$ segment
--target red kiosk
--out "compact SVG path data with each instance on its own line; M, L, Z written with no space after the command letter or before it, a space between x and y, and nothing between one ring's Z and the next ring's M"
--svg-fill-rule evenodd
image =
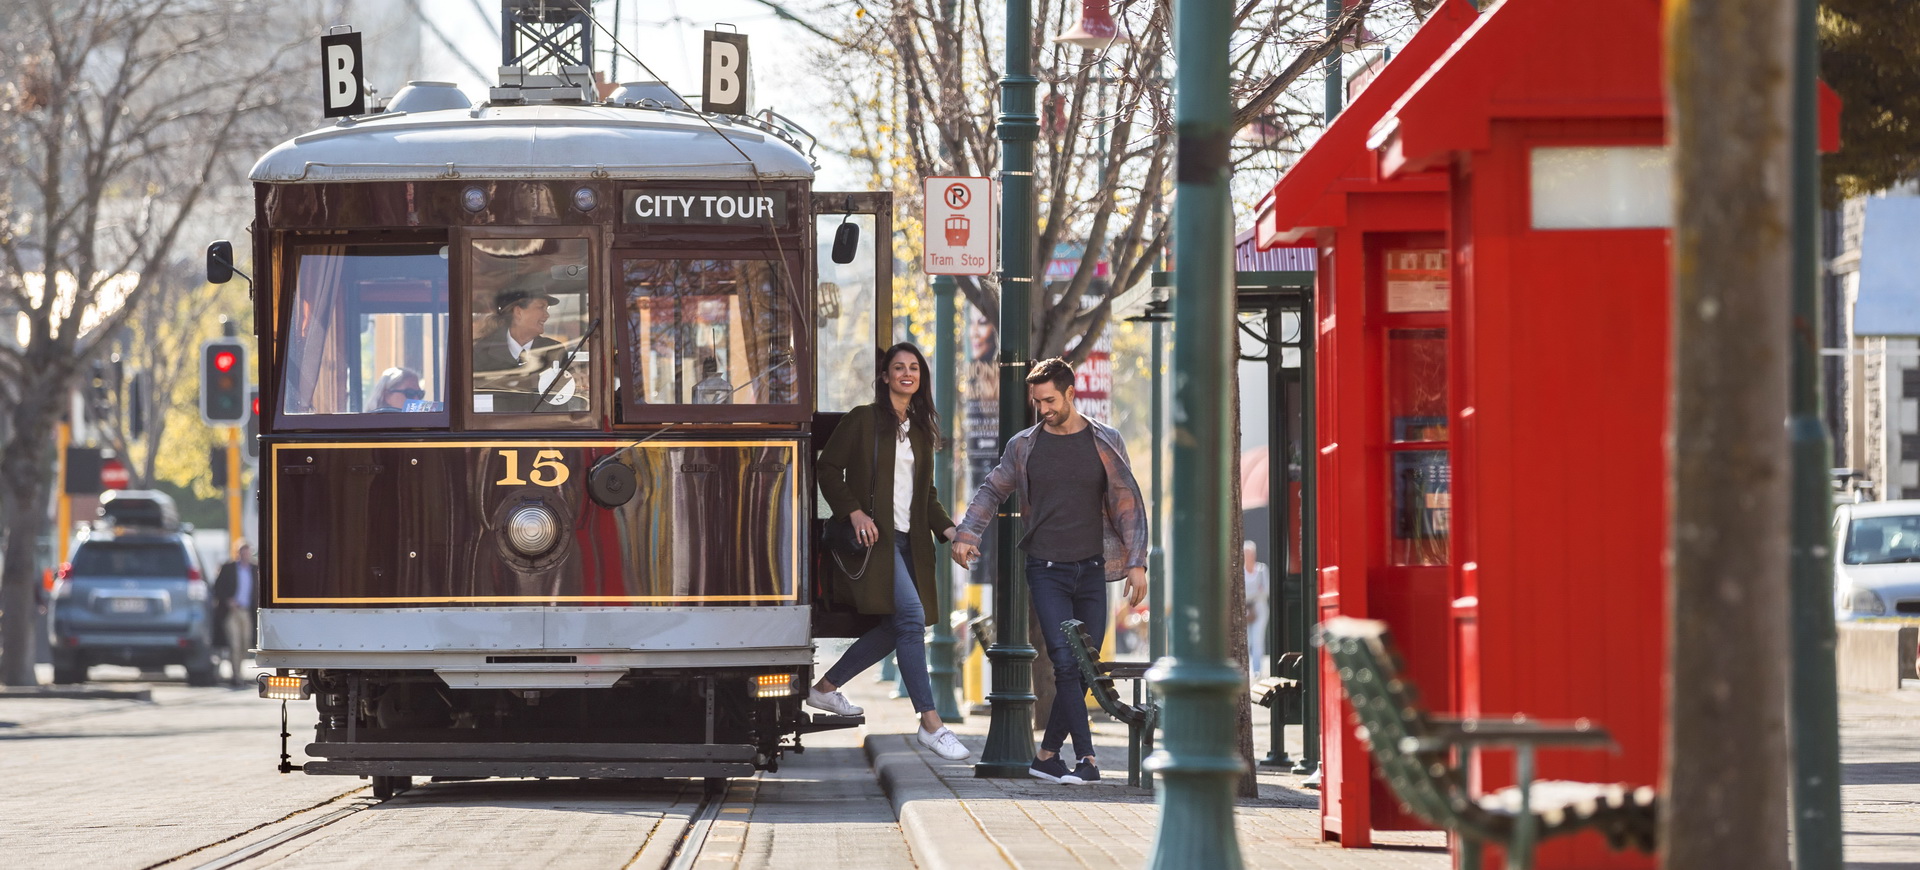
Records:
M1659 0L1508 0L1479 15L1464 2L1447 2L1276 187L1258 226L1263 247L1310 235L1318 243L1320 612L1386 620L1429 707L1468 716L1590 720L1613 734L1620 752L1542 752L1539 778L1655 784L1661 768L1665 655L1666 429L1671 220ZM1320 690L1324 772L1323 835L1350 847L1370 844L1373 832L1418 826L1374 776L1350 725L1336 675L1323 671ZM1542 868L1652 867L1652 856L1612 852L1591 833L1547 842L1537 855ZM1511 757L1483 752L1473 773L1481 791L1513 783ZM1838 106L1823 92L1823 149L1832 148Z

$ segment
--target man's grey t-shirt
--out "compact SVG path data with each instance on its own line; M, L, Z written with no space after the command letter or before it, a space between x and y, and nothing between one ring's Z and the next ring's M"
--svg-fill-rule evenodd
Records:
M1103 556L1103 512L1107 481L1091 424L1070 435L1058 435L1047 432L1044 426L1035 431L1035 442L1028 463L1030 505L1026 505L1027 531L1021 546L1031 557L1052 561L1081 561Z

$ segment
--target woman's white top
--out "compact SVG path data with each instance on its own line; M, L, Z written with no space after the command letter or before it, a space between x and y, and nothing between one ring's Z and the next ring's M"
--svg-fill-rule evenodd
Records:
M895 453L893 508L893 528L897 533L910 529L911 505L913 494L913 475L915 456L912 444L908 434L911 421L900 423Z

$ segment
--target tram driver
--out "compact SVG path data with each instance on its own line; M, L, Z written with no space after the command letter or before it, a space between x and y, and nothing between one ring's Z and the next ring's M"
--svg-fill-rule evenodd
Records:
M488 319L490 328L474 342L472 365L476 393L486 392L493 412L526 413L535 411L536 400L552 386L548 399L566 402L574 393L570 374L556 370L567 356L564 343L542 334L552 306L561 301L542 290L512 287L494 296L494 310ZM556 377L568 379L557 387L550 382Z

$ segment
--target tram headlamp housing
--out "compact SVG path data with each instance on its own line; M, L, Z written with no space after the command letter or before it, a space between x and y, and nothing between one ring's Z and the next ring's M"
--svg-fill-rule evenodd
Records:
M307 677L270 674L262 674L257 678L259 696L266 699L289 701L308 700L311 696L311 682Z
M573 204L576 209L582 212L592 212L597 206L597 192L591 187L580 187L573 192Z
M462 196L462 205L468 212L477 213L484 210L488 203L488 196L486 190L477 186L471 186L464 189Z
M538 557L550 551L558 541L560 530L559 518L543 504L529 503L516 508L508 515L505 531L508 543L515 551L529 558Z
M789 673L781 674L761 674L752 678L752 686L755 699L766 699L790 697L796 693L795 684L797 675Z

